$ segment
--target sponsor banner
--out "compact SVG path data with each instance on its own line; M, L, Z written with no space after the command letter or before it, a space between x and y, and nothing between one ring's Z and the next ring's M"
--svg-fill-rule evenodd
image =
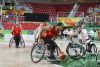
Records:
M58 20L58 22L62 22L65 26L75 26L75 24L81 20L81 17L75 17L71 18L63 17L59 17Z

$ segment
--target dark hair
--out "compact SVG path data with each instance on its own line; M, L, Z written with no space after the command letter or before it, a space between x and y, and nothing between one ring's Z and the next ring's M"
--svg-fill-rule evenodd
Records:
M86 24L82 21L80 22L79 23L76 27L80 27L84 24Z
M81 25L86 24L83 22L81 22Z
M57 23L57 26L62 26L64 24L62 23Z

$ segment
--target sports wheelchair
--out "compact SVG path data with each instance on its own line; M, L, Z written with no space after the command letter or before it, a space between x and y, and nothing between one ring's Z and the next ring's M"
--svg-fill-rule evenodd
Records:
M87 52L88 46L85 46L84 43L81 42L81 43L75 38L73 38L69 36L68 35L67 40L71 40L70 41L66 49L66 51L69 57L76 60L82 58ZM95 44L93 46L92 44L91 51L92 51L91 54L96 54L97 52L97 48ZM75 41L75 39L76 39L76 40Z
M16 46L15 45L14 35L10 40L9 44L9 48L12 47ZM21 47L25 48L25 43L23 38L21 37L20 36L19 47Z
M50 44L44 44L44 41L42 39L41 42L37 42L33 43L33 45L31 51L31 59L33 63L37 63L41 61L42 60L46 60L52 63L54 61L58 61L59 60L58 56L59 52L61 52L60 48L55 44L56 47L54 52L55 60L49 59L48 56L50 56L50 50L48 49L48 45Z

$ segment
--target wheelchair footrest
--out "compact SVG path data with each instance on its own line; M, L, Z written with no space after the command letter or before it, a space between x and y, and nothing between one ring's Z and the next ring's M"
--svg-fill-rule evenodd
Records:
M46 61L49 62L53 64L59 64L60 62L60 60L58 60L54 59L56 60L53 59Z
M100 65L100 60L99 61L98 59L97 64Z

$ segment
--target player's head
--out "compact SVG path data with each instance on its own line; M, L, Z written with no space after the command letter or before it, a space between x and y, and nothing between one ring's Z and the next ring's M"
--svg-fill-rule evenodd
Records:
M83 28L85 27L85 23L83 21L81 24L82 29Z
M76 26L78 28L79 27L84 28L85 26L85 22L81 20L80 20Z
M63 27L64 26L63 23L59 22L61 23L57 23L57 27Z
M64 24L60 22L59 24L58 22L56 28L60 30L62 29L64 25L62 25Z
M16 22L16 26L19 26L21 24L18 22Z

